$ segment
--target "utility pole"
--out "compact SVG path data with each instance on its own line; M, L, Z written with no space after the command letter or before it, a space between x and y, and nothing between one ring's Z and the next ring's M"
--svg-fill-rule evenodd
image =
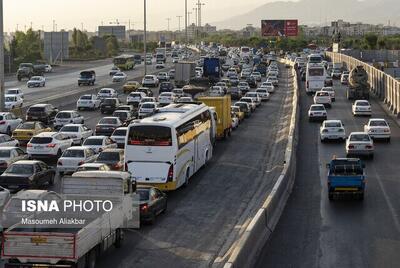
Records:
M180 19L183 17L180 15L175 17L179 18L178 19L178 30L180 33L181 29Z
M4 39L3 20L3 0L0 0L0 111L4 111L5 105L5 99L4 95L5 91L4 84Z
M198 8L197 7L192 9L194 10L192 11L195 11L195 23L194 23L197 28L198 16Z
M169 33L170 29L170 22L171 18L166 18L167 22L167 30Z
M188 41L188 33L187 29L188 23L188 15L187 4L187 0L185 0L185 42L187 45Z
M187 12L188 16L188 26L190 26L190 15L193 13L191 12Z
M147 73L147 66L146 59L147 49L146 45L147 41L146 24L146 0L144 0L144 75L148 74Z
M197 1L199 2L195 5L197 5L198 13L198 27L201 27L202 23L201 25L201 6L202 6L206 5L203 3L202 4L200 0Z

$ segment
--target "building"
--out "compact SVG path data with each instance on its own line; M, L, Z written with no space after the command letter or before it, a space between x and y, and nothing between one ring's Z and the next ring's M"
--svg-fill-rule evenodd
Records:
M207 23L203 26L198 27L193 23L190 25L189 25L187 29L188 33L188 38L192 39L193 38L197 36L199 34L204 33L209 34L218 32L217 31L217 27L215 26L213 26ZM183 31L184 33L184 30Z
M108 35L114 35L119 41L123 41L126 40L126 30L124 25L111 25L109 26L98 26L98 36L101 37Z

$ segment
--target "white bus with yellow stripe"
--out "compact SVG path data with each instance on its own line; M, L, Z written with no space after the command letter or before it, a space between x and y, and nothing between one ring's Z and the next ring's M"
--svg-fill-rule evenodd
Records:
M187 103L180 103L178 104L172 104L160 109L157 113L132 124L128 127L125 151L125 170L131 172L132 176L138 184L152 185L164 191L174 190L183 185L187 185L190 178L194 174L211 159L213 151L212 145L215 138L215 122L211 111L209 107L203 104Z

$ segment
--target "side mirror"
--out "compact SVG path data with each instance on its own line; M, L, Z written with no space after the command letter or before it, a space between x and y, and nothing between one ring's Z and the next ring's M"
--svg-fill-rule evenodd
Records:
M327 169L330 169L330 163L327 163L326 166Z

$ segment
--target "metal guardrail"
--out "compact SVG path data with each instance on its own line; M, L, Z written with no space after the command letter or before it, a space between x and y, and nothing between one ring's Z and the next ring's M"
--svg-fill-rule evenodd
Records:
M340 62L345 64L349 70L355 67L360 65L364 67L368 74L368 80L370 84L371 88L371 92L387 105L392 112L398 116L400 115L400 82L395 79L391 76L376 68L368 64L350 56L339 53L330 52L326 52L326 56L333 62Z
M299 107L298 98L299 94L298 85L297 74L293 67L292 72L294 93L292 103L293 107L287 144L285 152L285 165L277 181L262 206L258 211L239 239L238 243L234 247L228 261L225 263L224 268L237 268L250 267L254 266L257 257L276 226L292 190L296 173L296 152L298 137ZM283 63L293 66L293 63L286 61L280 61Z

